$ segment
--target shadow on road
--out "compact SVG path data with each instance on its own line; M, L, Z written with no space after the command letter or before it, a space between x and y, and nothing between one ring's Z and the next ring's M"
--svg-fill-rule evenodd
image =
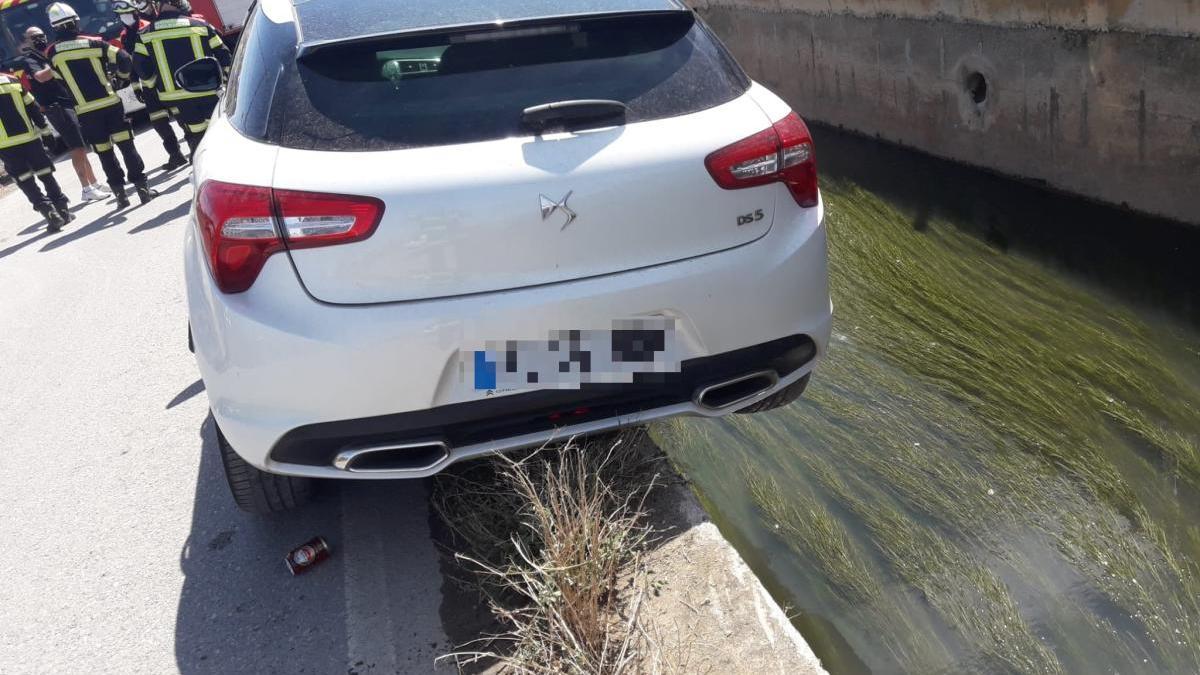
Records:
M141 224L129 231L129 234L135 234L156 228L170 223L186 215L190 209L191 203L186 201L154 217Z
M166 410L170 410L187 401L194 397L200 393L205 391L205 386L202 380L198 379L197 381L189 385L172 399L166 406Z
M218 453L214 424L210 416L200 429L200 458L191 531L181 553L180 564L185 577L177 612L175 645L177 665L181 673L330 673L346 671L345 599L342 591L343 557L338 554L341 541L337 492L298 512L270 517L251 516L238 511L229 494ZM316 535L324 535L334 548L335 557L303 576L291 577L284 564L285 553Z
M0 251L0 260L17 252L26 247L52 236L55 234L43 229L38 235L22 241ZM43 220L36 227L44 227L45 224Z

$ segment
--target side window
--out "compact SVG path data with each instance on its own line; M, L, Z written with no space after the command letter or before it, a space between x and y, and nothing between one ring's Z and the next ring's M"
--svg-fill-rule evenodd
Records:
M260 140L267 140L268 122L278 80L285 67L294 62L297 39L295 24L291 21L278 22L266 13L260 3L251 13L236 52L225 97L225 112L234 127L245 136Z
M238 46L235 52L228 80L224 103L224 112L226 116L232 117L236 109L240 77L248 40L247 37L252 31L258 12L257 8L253 8L248 15L240 37Z

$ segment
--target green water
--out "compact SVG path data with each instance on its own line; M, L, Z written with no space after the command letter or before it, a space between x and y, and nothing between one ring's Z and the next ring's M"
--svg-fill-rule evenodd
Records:
M854 161L834 161L824 181L836 323L833 343L804 400L778 412L716 421L683 419L653 427L653 436L695 484L721 526L780 600L832 672L1199 673L1200 663L1200 349L1195 315L1200 233L1062 198L826 132L817 138L823 153L851 153Z

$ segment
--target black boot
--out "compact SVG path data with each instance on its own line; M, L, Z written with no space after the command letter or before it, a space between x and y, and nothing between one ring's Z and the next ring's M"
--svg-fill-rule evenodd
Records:
M38 209L47 220L47 231L54 233L61 230L65 223L62 216L52 204L47 203L40 207Z
M76 218L69 208L69 201L65 196L60 199L56 199L54 202L54 207L66 224L71 222Z
M147 204L155 198L159 196L159 193L149 188L147 184L143 183L135 186L141 204Z
M119 187L114 187L110 185L113 195L116 200L118 210L128 208L130 205L130 201L123 186Z
M162 172L170 172L187 165L188 164L188 160L182 153L179 152L169 157L168 162L161 167Z

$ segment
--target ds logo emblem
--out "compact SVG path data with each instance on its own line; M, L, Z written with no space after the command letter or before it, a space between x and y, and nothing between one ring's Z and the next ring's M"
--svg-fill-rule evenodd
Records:
M737 220L737 223L739 227L763 220L765 215L762 209L759 209L752 213L739 216Z

